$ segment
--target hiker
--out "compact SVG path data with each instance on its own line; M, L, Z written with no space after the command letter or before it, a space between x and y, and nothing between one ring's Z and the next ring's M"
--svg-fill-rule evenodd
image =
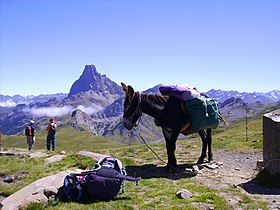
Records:
M34 127L34 123L36 123L32 120L31 119L28 126L26 126L25 131L25 133L27 141L28 149L31 150L35 142L35 135L36 129Z
M52 145L52 151L54 151L56 146L56 136L57 126L54 122L54 118L50 118L50 123L48 125L46 131L47 129L47 150L50 151Z

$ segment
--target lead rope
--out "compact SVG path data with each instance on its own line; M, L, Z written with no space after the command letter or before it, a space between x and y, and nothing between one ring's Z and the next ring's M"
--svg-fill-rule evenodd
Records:
M141 135L140 131L134 127L134 128L137 132L139 136L147 147L148 147L149 150L152 151L159 160L173 169L176 173L178 172L176 168L175 168L171 165L169 164L161 158L159 156L147 143L143 137Z

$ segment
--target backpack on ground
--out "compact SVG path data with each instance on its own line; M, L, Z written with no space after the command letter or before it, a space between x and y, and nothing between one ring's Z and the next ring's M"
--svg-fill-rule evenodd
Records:
M26 126L25 131L25 135L28 136L32 136L32 127L30 126Z
M50 123L50 127L49 134L51 135L55 135L56 133L56 127L54 123Z
M109 157L105 157L96 162L93 167L92 170L79 173L72 173L66 176L64 180L64 191L67 197L71 200L75 201L79 201L91 199L104 200L109 200L115 197L119 192L121 188L123 193L125 184L124 180L132 181L137 182L142 179L138 177L136 178L128 176L126 174L125 168L122 167L122 162L115 158Z

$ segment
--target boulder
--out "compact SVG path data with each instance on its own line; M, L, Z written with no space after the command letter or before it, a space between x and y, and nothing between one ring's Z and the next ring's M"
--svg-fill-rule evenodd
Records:
M280 122L280 109L277 110L263 115L263 165L268 172L273 175L280 175Z
M184 189L180 189L182 190L179 190L176 194L177 197L181 199L190 199L192 196L192 192L191 194L188 190Z
M2 201L0 207L2 204L2 210L12 210L23 209L25 208L32 203L41 203L45 204L48 203L50 197L51 197L56 193L58 192L58 189L62 187L65 176L71 173L76 172L81 172L81 170L69 171L71 170L67 171L64 171L57 174L42 178L32 183L18 191L6 198Z
M65 157L67 156L65 155L61 155L57 154L59 155L55 155L45 159L45 160L47 163L51 163L56 162L61 160Z
M98 160L105 157L109 157L109 155L105 155L97 153L95 153L87 151L80 151L76 154L80 155L90 157L94 160Z
M10 175L8 174L3 177L3 182L10 183L14 181L15 179L14 175Z

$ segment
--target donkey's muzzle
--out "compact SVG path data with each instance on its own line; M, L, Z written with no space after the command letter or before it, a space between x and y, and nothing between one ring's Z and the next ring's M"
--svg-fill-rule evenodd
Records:
M124 127L128 130L132 130L132 129L134 125L130 120L123 118L123 123Z

